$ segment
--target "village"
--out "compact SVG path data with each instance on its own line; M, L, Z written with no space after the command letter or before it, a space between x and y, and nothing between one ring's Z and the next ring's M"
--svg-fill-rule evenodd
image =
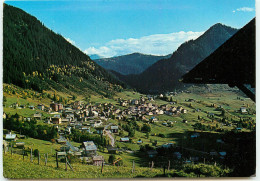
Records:
M205 149L205 145L199 147L193 142L200 142L199 139L205 139L205 134L197 132L188 133L189 137L185 144L192 143L192 145L181 145L174 142L163 142L158 145L156 140L150 141L152 146L143 141L149 139L149 135L163 138L166 136L162 133L156 134L150 134L147 130L145 138L140 137L134 141L130 132L132 132L126 125L137 121L151 129L150 125L154 124L164 126L166 130L169 127L174 127L174 124L187 124L189 120L185 119L185 114L189 113L200 112L199 108L187 109L171 99L165 104L157 105L155 99L163 99L164 95L161 94L157 96L142 96L138 99L124 99L118 98L116 106L111 103L85 103L82 101L73 101L69 104L64 105L61 103L51 102L48 106L40 103L36 106L28 105L20 105L17 103L10 105L13 109L20 109L29 108L36 112L30 117L23 117L23 121L34 121L54 127L57 131L58 135L56 142L61 145L56 151L57 156L61 158L69 154L79 158L84 163L100 166L106 162L104 156L100 155L98 150L104 150L106 146L107 153L113 155L121 152L132 153L138 150L142 151L149 162L149 168L156 159L157 164L161 162L157 159L162 156L166 158L174 158L175 161L184 163L205 162L205 159L212 162L223 162L227 154L225 143L220 137L214 138L215 142L219 149ZM94 135L105 139L105 143L96 142L90 139L83 140L79 138L80 146L73 146L70 141L77 130L82 135ZM20 134L17 138L15 133L9 132L5 136L4 144L8 147L8 141L14 141L19 138L19 141L26 136ZM160 120L157 116L165 116L175 118L179 122L171 120ZM237 111L241 114L247 114L247 107L242 107ZM136 144L138 149L131 150L130 146L122 146L121 143L131 145ZM120 157L109 163L113 165L119 164L122 159ZM23 142L20 141L15 143L18 148L26 146ZM188 105L197 100L192 99L186 99L185 101ZM214 113L208 112L208 118L214 117ZM237 123L233 123L237 130L241 131L242 128L237 127ZM42 112L48 113L49 117L43 116ZM226 126L232 126L229 122ZM3 117L6 118L5 112ZM128 132L129 134L122 134ZM121 124L122 122L127 124Z

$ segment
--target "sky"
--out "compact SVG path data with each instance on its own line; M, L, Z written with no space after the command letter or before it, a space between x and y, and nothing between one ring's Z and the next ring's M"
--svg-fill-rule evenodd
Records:
M47 27L60 34L70 42L88 55L95 54L105 57L110 57L128 54L138 52L146 54L161 55L166 55L174 52L182 43L191 39L195 39L204 33L208 28L217 23L221 23L236 28L241 28L253 18L255 17L255 0L75 0L71 1L67 0L45 0L39 1L33 0L27 1L15 0L9 0L4 3L20 8L40 20Z

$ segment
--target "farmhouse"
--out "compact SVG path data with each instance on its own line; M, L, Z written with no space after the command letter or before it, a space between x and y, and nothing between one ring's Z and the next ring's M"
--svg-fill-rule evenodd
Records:
M38 109L43 111L44 109L44 105L42 104L38 104L37 109L38 107Z
M158 153L156 150L150 150L148 151L147 152L148 156L151 158L155 157Z
M41 119L42 114L40 113L35 113L33 117L36 119L42 120Z
M59 117L52 117L51 119L53 124L61 124L61 118Z
M115 147L113 147L110 145L107 146L108 153L112 154L116 154L117 150L117 148Z
M10 132L9 134L6 134L5 139L9 141L15 140L16 138L16 134Z
M60 109L58 109L58 104L56 103L51 103L50 106L53 111L56 112Z
M93 161L93 165L97 166L101 166L102 164L103 161L104 163L104 157L102 156L94 156L92 157Z
M245 107L241 107L240 110L240 111L242 114L247 113L247 111Z
M123 137L125 138L120 138L120 142L129 142L129 138L127 137Z
M85 155L89 157L91 156L95 156L97 151L97 148L93 141L85 141L87 142L83 142L82 145L84 149L84 153L83 151L84 155Z
M118 133L118 126L111 126L111 132L114 133Z

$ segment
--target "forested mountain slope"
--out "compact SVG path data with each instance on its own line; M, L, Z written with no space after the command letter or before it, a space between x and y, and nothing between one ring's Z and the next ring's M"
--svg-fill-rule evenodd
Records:
M24 88L31 88L38 91L49 89L55 89L61 91L76 91L86 93L96 93L107 96L113 94L114 91L121 90L123 85L122 83L104 69L91 60L87 55L71 44L64 38L60 35L45 27L39 20L20 9L4 4L3 31L3 79L4 83L11 83Z
M141 73L150 66L159 60L164 58L168 58L172 55L161 56L149 55L138 53L134 53L126 55L125 55L109 58L103 58L95 60L94 61L98 64L104 68L115 71L119 73L124 75L133 74L139 74Z
M160 92L171 91L176 88L181 88L185 85L179 81L182 75L183 75L190 70L213 52L222 44L238 31L237 29L218 23L208 29L205 33L195 40L191 40L182 44L172 55L169 59L163 59L158 61L152 65L142 73L137 75L131 75L125 76L116 74L119 78L138 90L145 93L153 93Z

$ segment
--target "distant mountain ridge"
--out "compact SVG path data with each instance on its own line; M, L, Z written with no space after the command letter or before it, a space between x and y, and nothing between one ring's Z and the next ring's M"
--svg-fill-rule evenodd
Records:
M137 75L131 75L123 76L125 75L116 74L120 79L128 84L137 90L144 93L152 93L170 91L177 88L181 88L185 85L179 81L182 75L183 75L190 70L205 58L213 52L222 44L239 30L234 28L218 23L208 29L205 33L195 40L190 40L184 43L173 53L171 57L167 59L163 59L158 61L149 67L143 72Z
M171 54L164 56L149 55L145 54L137 53L131 53L133 54L129 54L115 57L110 58L106 58L98 59L94 60L95 62L104 68L115 71L123 75L133 74L137 74L141 73L150 66L157 61L161 59L168 58L172 55Z
M103 57L97 54L90 54L92 55L87 55L93 60L99 59L103 58Z
M114 92L122 89L123 84L107 71L90 59L87 55L71 44L62 36L45 27L39 20L18 8L4 4L3 15L3 83L14 84L23 88L32 89L39 91L48 90L53 90L72 92L79 92L83 94L98 94L108 96L114 93Z

